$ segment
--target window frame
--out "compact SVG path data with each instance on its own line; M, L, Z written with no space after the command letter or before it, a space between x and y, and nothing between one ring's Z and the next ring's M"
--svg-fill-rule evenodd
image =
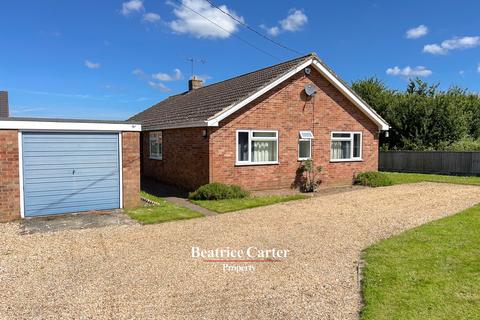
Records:
M162 160L163 158L163 132L161 131L150 131L149 134L149 159L156 160ZM157 145L158 143L159 151L158 155L156 155L152 154L152 147L151 143L155 138ZM159 140L159 136L160 137L162 141L160 144Z
M279 164L279 137L278 130L249 129L240 129L236 130L235 159L235 166L261 165L270 165ZM269 161L253 162L252 159L251 149L251 145L253 141L276 141L276 161ZM239 161L239 133L244 132L248 133L248 160L244 161ZM275 133L275 138L271 137L253 137L253 133Z
M332 131L330 137L331 138L330 143L330 162L348 162L363 161L363 133L359 131ZM350 141L351 145L350 152L350 156L349 158L341 159L333 159L332 145L334 141ZM359 154L358 158L353 156L354 150L354 135L359 133L360 137L360 143L359 141L360 147ZM348 134L351 136L349 137L334 137L334 134Z
M311 160L312 158L312 141L314 138L313 132L308 130L304 130L299 132L298 147L298 161L302 161ZM309 157L300 157L300 142L302 141L308 141L309 143ZM302 138L302 135L304 135L304 133L309 133L311 137L309 138Z

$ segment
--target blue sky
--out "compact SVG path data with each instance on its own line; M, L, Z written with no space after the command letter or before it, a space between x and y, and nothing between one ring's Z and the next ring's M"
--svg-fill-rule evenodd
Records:
M108 119L124 119L171 95L185 90L191 72L189 58L205 61L195 63L195 73L205 79L207 84L293 58L294 54L271 43L243 27L204 0L54 1L4 1L0 11L0 89L9 91L12 116ZM315 52L347 82L376 75L393 88L404 89L408 77L420 76L430 82L440 82L443 89L455 84L476 91L480 91L480 1L357 1L249 1L213 0L226 12L279 42L302 53ZM214 21L229 33L219 28L190 10L191 9ZM261 49L257 50L241 41L238 37Z

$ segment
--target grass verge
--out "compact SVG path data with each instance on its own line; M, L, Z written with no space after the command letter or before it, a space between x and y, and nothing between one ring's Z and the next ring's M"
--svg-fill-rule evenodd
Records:
M181 206L170 203L165 200L141 191L141 196L158 203L160 205L146 206L130 209L126 209L126 213L133 219L145 224L152 224L170 221L203 217L203 215L197 212Z
M370 247L364 251L363 258L366 263L363 272L363 291L365 303L361 316L362 320L403 319L478 319L480 307L480 231L480 204L458 214L424 225L383 241Z
M278 203L296 200L305 199L309 197L302 195L288 195L286 196L277 196L255 197L250 197L238 199L210 200L192 200L192 202L207 209L220 213L223 213L241 210Z
M423 182L431 182L448 183L457 184L476 185L480 185L480 177L472 176L450 176L446 175L426 174L404 173L387 172L383 172L392 180L393 184L401 184Z

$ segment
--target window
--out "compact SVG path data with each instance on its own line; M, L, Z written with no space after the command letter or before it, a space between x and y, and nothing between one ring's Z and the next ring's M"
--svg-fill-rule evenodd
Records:
M361 160L362 154L362 133L358 132L332 132L331 137L331 161L352 161Z
M239 130L237 133L237 164L265 164L278 163L278 131L246 130Z
M310 131L300 131L299 135L298 152L298 160L306 160L311 159L312 140L314 137L312 132Z
M150 132L149 135L150 156L150 159L154 159L161 160L163 151L162 144L162 134L161 130L156 132Z

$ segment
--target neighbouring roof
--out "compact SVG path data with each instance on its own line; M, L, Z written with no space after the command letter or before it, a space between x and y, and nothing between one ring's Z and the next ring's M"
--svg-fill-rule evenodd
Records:
M301 57L255 71L196 89L172 96L128 119L141 122L144 131L174 128L210 126L217 126L218 122L245 105L253 99L263 94L299 71L299 67L305 67L311 65L326 76L327 80L333 82L351 101L362 109L372 120L376 122L381 130L388 130L388 124L365 102L349 88L347 84L340 79L324 64L320 60L315 53Z

